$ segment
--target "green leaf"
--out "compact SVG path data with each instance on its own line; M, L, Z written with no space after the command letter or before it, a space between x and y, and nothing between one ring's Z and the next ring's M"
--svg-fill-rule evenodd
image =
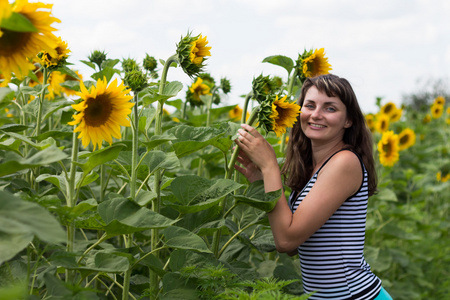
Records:
M33 237L36 236L43 241L50 243L60 243L65 241L65 233L58 222L55 217L42 207L35 203L24 201L9 193L4 191L0 191L0 233L2 236L0 239L0 249L10 249L10 251L0 251L0 264L4 261L9 259L24 248Z
M178 158L174 152L168 152L168 153L158 150L152 150L147 157L148 157L145 161L146 165L148 166L151 173L152 173L159 169L172 169L180 166L180 162L179 162Z
M79 61L85 64L95 70L96 68L96 67L95 63L89 61L83 60L81 60Z
M6 124L1 126L0 125L0 130L6 132L18 132L23 131L29 128L31 128L31 126L24 125L18 124Z
M120 152L125 145L118 143L91 153L85 156L80 156L80 158L88 157L88 161L84 163L75 163L81 167L84 173L88 173L94 169L94 168L107 162L116 159L119 155Z
M0 87L0 102L2 102L8 100L10 95L14 95L15 93L11 88L7 87Z
M281 67L282 67L290 74L294 66L294 63L292 59L286 56L280 55L273 55L275 56L270 56L265 58L262 62L265 62L280 66Z
M165 96L169 96L169 98L176 96L180 90L181 91L183 89L183 85L181 82L177 81L174 81L166 83L163 89L162 95Z
M388 188L382 188L384 189L380 189L373 197L373 199L372 201L378 200L387 201L397 202L398 200L398 199L394 191Z
M263 181L256 181L251 184L247 190L244 195L233 195L236 200L236 203L244 203L251 206L269 213L275 206L278 200L281 196L281 189L273 192L266 193L264 189L264 185Z
M193 127L186 125L181 125L173 128L167 131L168 134L172 134L178 139L172 143L176 154L180 158L204 148L205 147L211 145L219 149L224 152L228 151L230 144L226 142L230 139L226 138L223 138L226 132L222 130L216 128L208 127Z
M205 210L217 204L225 196L240 188L242 185L237 183L232 180L225 179L209 180L199 176L191 175L176 177L169 186L177 200L176 202L168 202L164 204L172 207L182 213L192 213Z
M144 207L140 207L137 203L123 198L115 198L98 204L98 212L100 216L106 224L104 229L109 236L132 233L149 229L161 229L169 226L177 222L177 221L168 218L150 210Z
M7 29L11 31L22 32L39 32L29 19L22 14L16 12L12 12L11 16L9 18L1 20L1 27L5 29Z
M181 91L183 87L183 83L176 81L172 81L174 82L167 82L163 89L162 93L160 95L157 90L152 89L148 89L148 94L144 95L141 99L144 105L149 105L154 102L159 101L165 102L167 100L177 95L179 91Z
M88 258L86 262L86 266L78 269L90 270L100 272L115 273L119 273L127 271L130 267L130 260L126 257L122 255L118 255L113 253L97 252L93 256Z
M69 156L63 152L55 146L50 146L28 158L23 158L17 156L11 159L6 160L1 164L0 173L0 177L18 172L18 171L30 168L47 165L56 162L61 161Z
M66 101L65 99L61 101L48 101L48 102L45 108L44 116L42 120L45 120L51 116L57 111L64 108L72 105L74 103L72 102Z
M164 243L168 246L172 248L193 250L198 252L211 253L209 249L202 238L186 229L179 227L173 226L164 229L163 233L165 237Z
M156 113L156 108L155 108L151 106L149 107L144 109L140 117L139 118L139 131L145 133L147 133L148 132L155 117Z
M148 150L150 150L156 147L169 141L173 141L178 139L172 134L164 134L162 135L155 135L151 137L149 142L145 142L142 144L145 144Z

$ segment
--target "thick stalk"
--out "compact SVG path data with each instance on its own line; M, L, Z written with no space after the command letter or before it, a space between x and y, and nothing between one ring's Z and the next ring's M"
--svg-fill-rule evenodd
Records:
M132 271L132 267L130 267L124 274L122 300L128 300L129 298L129 292L130 280ZM132 235L130 234L128 234L125 243L125 248L130 248L132 245Z
M42 109L43 103L45 96L45 88L42 88L41 95L40 93L39 100L38 113L37 118L35 132L36 133L35 136L38 136L40 133L40 128L42 116ZM43 68L43 85L44 87L47 83L48 77L49 75L48 70L47 68Z
M251 92L246 95L244 102L243 112L241 118L241 123L245 123L246 121L246 117L248 109L248 105L253 94L252 92Z
M232 155L232 156L228 164L225 177L226 179L230 179L234 169L234 164L235 164L240 150L238 145L237 144ZM213 236L212 247L212 251L216 257L219 257L219 247L221 234L221 230L219 228L219 230L215 232ZM258 113L261 107L257 106L253 109L253 110L248 120L247 119L247 124L252 125L257 121L258 117ZM224 197L219 204L222 210L222 214L224 207L226 198Z
M77 168L76 163L78 159L79 138L78 140L77 135L74 131L72 142L72 150L70 171L69 180L66 193L67 197L66 202L67 207L74 207L76 203L76 196L75 186L76 168ZM72 221L67 227L67 242L66 249L69 254L73 252L75 236L75 226ZM66 282L73 282L74 276L74 271L66 270Z
M161 184L162 170L158 169L155 173L154 184L154 190L153 190L156 195L156 197L152 203L152 211L159 213L160 209L161 193ZM159 88L159 94L162 95L164 90L165 85L167 80L167 74L170 66L173 62L177 62L177 56L173 55L165 62L160 81ZM155 135L162 135L162 121L164 101L161 99L158 103L157 110L155 118ZM150 288L156 297L158 292L159 280L158 275L154 271L150 270ZM158 229L152 229L151 242L151 250L158 248L159 237L159 233ZM159 252L155 252L156 259L159 257ZM160 149L160 145L156 149Z
M133 108L133 119L134 123L132 127L132 161L131 172L130 191L130 195L132 200L134 201L136 194L136 190L137 172L136 167L137 169L138 155L139 157L138 148L138 134L139 128L138 105L138 96L135 92L134 99L135 104Z

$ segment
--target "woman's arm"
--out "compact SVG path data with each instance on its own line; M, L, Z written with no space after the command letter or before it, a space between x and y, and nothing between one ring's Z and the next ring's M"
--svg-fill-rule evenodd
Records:
M357 191L362 181L362 169L358 158L351 151L343 151L336 154L322 169L314 186L293 214L288 206L284 192L275 207L268 215L276 246L279 252L290 252L303 243L325 223L342 204L345 200ZM282 184L280 171L273 148L254 128L244 124L242 126L246 131L241 130L237 143L245 153L252 163L258 167L263 177L266 192L282 189Z

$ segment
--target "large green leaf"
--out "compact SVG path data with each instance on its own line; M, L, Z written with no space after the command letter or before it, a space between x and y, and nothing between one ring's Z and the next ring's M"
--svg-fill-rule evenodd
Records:
M9 132L16 132L23 131L27 129L32 127L32 126L17 124L5 124L1 126L0 127L0 131Z
M0 171L0 177L14 173L25 169L47 165L56 162L61 161L69 156L55 146L53 145L38 152L32 156L28 158L23 158L17 155L13 156L6 156L5 161L1 164Z
M173 146L178 157L182 157L197 151L205 147L210 145L214 146L218 148L224 152L229 151L230 143L226 142L230 139L226 138L223 138L226 132L222 130L216 128L208 127L193 127L186 125L180 125L168 130L168 134L172 134L178 139L175 141L173 141Z
M0 252L0 264L4 261L12 257L19 252L36 236L43 241L51 243L59 243L65 241L65 234L55 217L42 207L35 203L24 201L5 191L0 191L0 249L5 250Z
M165 134L161 135L155 135L151 137L149 142L145 142L142 144L145 144L148 150L150 150L156 147L169 141L173 141L177 139L173 134Z
M169 226L177 222L164 216L150 210L144 207L140 207L137 203L123 198L115 198L98 204L98 212L100 216L106 224L104 228L108 235L112 236L115 235L132 233L149 229L161 229Z
M117 158L120 152L125 145L123 144L114 144L106 148L101 149L92 153L87 155L88 159L86 163L75 163L81 167L84 173L88 173L96 167L109 161L113 160Z
M156 150L152 150L147 156L145 162L145 164L149 167L149 171L153 173L154 172L159 169L172 169L180 166L180 162L179 162L178 158L174 152L169 152L167 153L162 151Z
M273 192L265 193L263 181L256 181L250 185L246 191L244 195L233 195L235 198L237 203L244 203L251 206L262 210L266 212L270 212L275 206L278 200L281 196L281 189Z
M212 253L209 249L202 238L188 230L180 227L175 226L171 226L166 228L162 231L165 237L164 242L166 245L172 248L192 250L205 253Z
M148 93L147 94L142 96L141 98L143 102L144 105L149 105L154 102L159 101L165 102L167 100L177 95L179 91L183 90L183 85L181 82L175 81L171 81L173 82L166 82L166 83L161 94L152 89L148 89Z
M273 55L275 56L270 56L265 58L262 62L267 62L282 67L290 74L294 66L294 63L292 59L286 56L280 55Z
M114 253L97 252L86 260L86 266L80 268L78 269L90 270L99 272L116 273L123 272L127 271L130 267L130 259L123 255L118 255Z
M171 202L172 203L167 202L166 205L170 206L183 213L192 213L207 209L217 204L225 196L240 188L242 185L237 183L232 180L226 179L209 180L200 176L190 175L177 177L173 180L170 187L177 201Z

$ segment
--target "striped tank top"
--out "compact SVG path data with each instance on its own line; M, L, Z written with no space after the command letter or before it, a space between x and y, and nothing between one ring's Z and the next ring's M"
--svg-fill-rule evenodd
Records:
M368 174L360 157L355 153L360 160L363 172L363 181L358 191L346 200L321 228L314 233L311 237L298 247L298 252L300 260L304 293L316 292L309 299L313 300L324 299L362 299L366 300L375 299L381 288L381 280L371 272L370 266L365 260L363 253L364 248L365 232L368 198ZM299 205L314 185L320 170L337 152L326 161L312 177L300 193L292 192L289 199L289 204L293 214ZM299 195L294 199L294 194Z

